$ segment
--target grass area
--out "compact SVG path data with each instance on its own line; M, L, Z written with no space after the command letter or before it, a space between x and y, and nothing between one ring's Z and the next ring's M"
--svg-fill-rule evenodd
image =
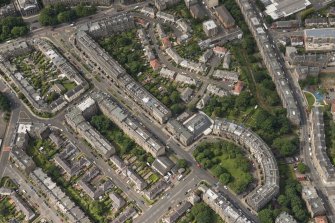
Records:
M314 105L315 101L315 98L312 93L308 92L304 92L304 94L307 100L309 109L312 109L310 108Z
M46 96L54 83L50 81L57 78L59 74L56 68L54 68L52 63L44 56L42 52L38 51L34 51L26 55L20 56L13 60L14 64L17 66L18 70L22 72L29 83L33 86L36 91L40 91L41 96Z
M200 49L197 39L193 38L190 39L190 40L175 47L176 50L179 55L183 58L190 60L197 61L204 51Z
M14 190L18 189L18 185L17 185L8 177L3 177L2 179L1 177L0 183L0 187L3 187L8 188Z
M6 223L4 222L9 222L14 219L20 222L22 222L24 219L24 214L23 216L22 212L17 212L15 206L15 205L10 199L10 197L2 197L4 198L0 199L0 222Z
M75 88L76 86L77 85L73 82L67 81L63 81L62 83L63 87L67 90L65 91L69 91Z
M193 153L193 155L197 161L205 168L209 170L211 174L218 178L222 184L228 185L234 192L238 193L242 193L252 181L253 178L250 172L252 167L249 160L246 157L246 155L241 148L230 142L224 141L218 141L212 143L206 142L199 145Z
M179 223L224 223L224 222L219 215L214 212L208 205L203 202L198 202L200 203L197 203L191 208L189 212L185 213L187 214L181 218L178 222Z

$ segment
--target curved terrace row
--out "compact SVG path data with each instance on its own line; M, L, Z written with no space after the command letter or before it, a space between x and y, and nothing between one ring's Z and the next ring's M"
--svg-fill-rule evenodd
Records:
M267 145L258 135L246 128L240 125L221 119L217 119L214 121L214 125L212 134L217 135L221 137L233 140L237 143L249 150L252 155L257 161L260 165L262 174L262 180L257 188L248 195L246 200L248 204L255 210L259 210L263 207L275 196L279 193L279 172L276 160L270 149Z

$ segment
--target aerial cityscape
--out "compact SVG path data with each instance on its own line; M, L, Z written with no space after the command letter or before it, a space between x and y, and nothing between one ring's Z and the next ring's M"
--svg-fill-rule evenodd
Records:
M335 0L0 0L0 223L207 223L335 223Z

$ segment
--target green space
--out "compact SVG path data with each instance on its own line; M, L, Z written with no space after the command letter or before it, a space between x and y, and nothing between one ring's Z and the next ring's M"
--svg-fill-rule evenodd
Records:
M116 213L112 213L112 203L108 196L103 197L103 199L98 201L94 201L87 195L78 189L77 182L80 176L70 178L70 180L66 180L61 174L60 169L52 161L52 159L57 152L58 152L49 140L42 140L32 139L29 143L27 150L27 154L32 157L37 166L42 168L42 169L57 185L61 187L66 194L72 200L95 222L99 222L100 223L105 222L109 219L113 219ZM117 187L112 190L118 191ZM43 147L43 150L40 148Z
M185 106L181 100L179 91L177 89L177 85L169 80L162 78L157 72L152 70L148 65L143 53L142 46L139 41L136 34L136 29L119 34L99 40L100 45L117 61L118 61L123 68L136 80L140 82L144 87L147 90L171 110L173 114L179 114L183 112L185 108Z
M335 124L332 117L329 106L327 107L325 107L324 118L325 129L326 145L328 154L332 163L335 165Z
M314 104L315 102L315 98L312 93L308 92L304 92L304 94L306 98L308 103L308 107L311 108Z
M71 90L75 88L76 86L76 84L75 83L68 80L64 80L63 78L61 85L62 84L63 86L66 90L66 92Z
M11 107L10 106L10 102L8 98L6 97L4 93L0 92L0 111L6 112L10 112Z
M95 128L111 143L115 146L118 155L124 160L128 160L133 167L135 167L136 172L143 177L150 173L150 177L146 180L149 184L153 184L159 180L159 176L152 172L151 168L148 167L146 163L153 163L154 159L150 153L145 152L145 150L138 145L131 139L119 128L109 120L110 119L102 114L99 114L92 117L90 121L91 125Z
M298 151L299 143L295 128L286 117L287 113L286 109L282 108L280 100L275 90L275 87L266 69L263 64L261 56L257 50L257 46L246 24L242 14L238 6L234 0L221 1L232 15L237 23L244 33L244 37L239 41L231 43L227 47L232 53L233 59L237 62L241 76L241 80L245 83L246 87L244 95L235 96L231 96L223 98L212 98L205 110L208 115L223 117L241 124L250 128L254 131L271 147L279 164L280 172L280 192L281 198L273 201L266 207L258 213L262 223L272 223L277 215L284 210L292 214L297 221L302 223L307 222L308 217L307 210L301 196L301 185L295 180L294 175L293 168L282 162L283 157L295 155ZM238 103L238 101L245 101L246 103Z
M28 29L22 18L20 17L7 16L7 17L0 19L0 42L19 37L24 35L28 33Z
M299 162L297 166L297 169L299 173L304 174L309 171L309 167L305 164L301 162Z
M308 222L309 216L305 203L302 199L301 196L302 187L300 183L295 179L293 169L292 167L283 162L279 163L280 181L280 194L277 199L270 204L258 213L258 216L261 222L262 223L273 223L278 215L283 211L285 211L292 215L299 223L304 223Z
M15 206L15 204L11 201L10 197L6 196L7 197L0 197L0 222L7 223L5 222L9 222L14 219L20 222L21 222L24 220L24 216L21 212L17 212Z
M60 74L57 68L55 68L52 62L44 56L44 54L40 51L34 51L31 53L14 58L12 62L15 64L19 71L21 71L27 80L37 92L38 91L48 105L60 97L60 94L63 94L72 89L76 86L75 83L69 80L64 76L61 80L59 76ZM66 90L62 92L58 93L51 88L55 83L61 84Z
M207 205L203 202L198 202L200 203L197 203L191 208L189 212L185 213L187 214L179 220L178 223L224 223L224 222L219 215L218 215Z
M117 61L126 69L126 71L136 79L139 73L147 70L148 68L147 62L144 57L142 46L137 37L137 31L138 30L134 29L129 31L101 39L99 42L102 47Z
M318 85L320 82L320 81L319 77L315 77L309 76L304 80L299 81L299 85L300 85L303 90L305 87Z
M166 12L180 18L189 19L193 19L189 11L184 3L185 2L180 2L180 3L169 8L164 11Z
M70 22L74 21L79 18L89 16L95 14L97 10L96 6L87 6L83 4L78 5L73 8L70 7L60 3L53 5L49 5L44 8L40 11L39 18L39 22L44 26L53 26L57 25L61 23Z
M232 52L233 58L238 65L241 76L240 79L245 83L246 89L238 96L229 96L221 98L217 97L212 97L203 111L211 117L223 117L234 122L241 123L256 132L267 144L273 148L276 155L281 157L294 155L298 150L298 140L293 126L286 117L287 113L286 109L282 108L280 98L275 90L275 86L265 67L262 64L262 60L260 56L255 42L244 20L243 16L234 0L225 0L224 4L244 33L244 37L239 41L231 43L226 47Z
M1 177L0 183L0 187L3 187L8 188L14 190L18 189L18 185L17 185L8 177L3 177L2 179Z
M183 2L180 3L166 10L168 14L169 13L179 18L185 19L186 21L190 26L192 30L192 33L190 39L185 42L178 45L175 48L178 54L183 58L192 60L197 61L204 51L200 49L199 45L198 47L198 42L205 39L206 37L205 32L204 34L202 23L205 19L203 20L197 20L192 17L189 10ZM172 31L170 28L168 31Z
M198 58L202 55L203 51L200 48L198 44L198 40L194 38L191 38L190 40L186 42L176 46L175 48L177 52L182 58L189 59L194 61L198 61Z
M241 147L237 146L233 143L225 141L219 141L211 143L207 142L199 144L193 154L194 158L195 156L196 161L200 163L204 168L209 170L211 174L218 178L221 183L225 185L228 185L230 189L237 193L241 193L245 191L249 185L253 180L252 174L250 172L252 166Z

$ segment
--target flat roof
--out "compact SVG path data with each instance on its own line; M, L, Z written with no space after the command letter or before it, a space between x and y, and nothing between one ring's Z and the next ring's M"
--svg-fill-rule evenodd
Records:
M335 28L321 28L319 29L305 29L304 32L306 36L311 37L326 38L331 37L335 38Z

